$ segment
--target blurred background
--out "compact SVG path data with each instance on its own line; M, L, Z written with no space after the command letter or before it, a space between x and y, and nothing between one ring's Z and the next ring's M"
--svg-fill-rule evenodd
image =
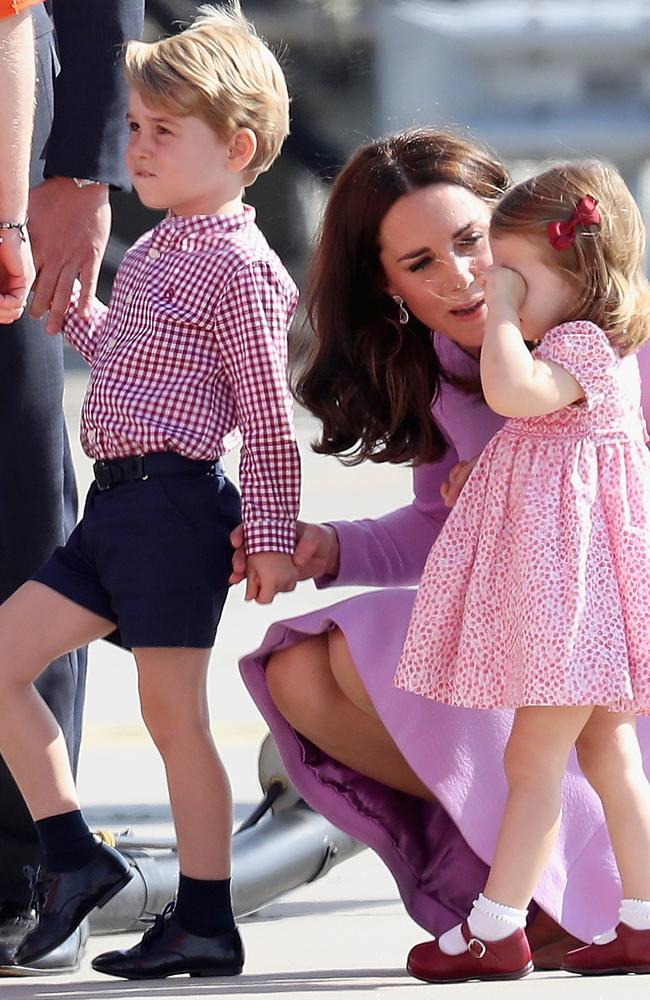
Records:
M327 187L340 164L359 143L394 130L423 123L456 126L484 139L519 177L543 160L594 155L612 160L622 170L648 221L650 216L650 0L282 0L242 0L242 8L281 59L292 97L292 132L277 163L248 190L248 200L256 206L261 227L297 281L301 285ZM161 217L142 208L134 194L114 196L115 228L104 271L102 297L107 296L114 273L127 246ZM146 39L151 40L175 31L192 19L199 4L193 0L147 0Z

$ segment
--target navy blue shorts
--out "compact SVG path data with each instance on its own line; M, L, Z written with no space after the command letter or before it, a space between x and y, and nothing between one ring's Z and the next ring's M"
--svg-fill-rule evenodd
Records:
M232 554L229 533L242 520L239 492L218 468L217 474L150 475L145 479L123 482L101 492L94 483L87 496L83 517L64 546L59 547L33 578L78 604L116 624L116 633L107 637L126 647L212 647L227 594Z

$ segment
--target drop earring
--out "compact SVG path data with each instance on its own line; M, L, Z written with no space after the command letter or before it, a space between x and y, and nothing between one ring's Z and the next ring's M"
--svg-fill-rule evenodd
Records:
M398 318L401 325L406 325L409 321L409 314L404 304L404 301L402 297L396 294L392 296L393 300L397 305L399 310L399 314Z

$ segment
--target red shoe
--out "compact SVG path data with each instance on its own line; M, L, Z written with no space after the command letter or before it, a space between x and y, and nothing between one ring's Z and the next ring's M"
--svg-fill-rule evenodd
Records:
M562 970L584 975L611 975L632 973L643 974L650 974L650 930L636 930L621 922L616 927L616 939L606 944L593 944L568 952L561 966Z
M463 982L474 979L485 980L512 980L522 978L533 970L529 945L524 930L518 930L501 941L484 942L471 935L468 925L463 923L461 930L469 949L458 955L446 955L439 948L436 940L417 945L410 951L407 962L407 971L416 978L431 983Z

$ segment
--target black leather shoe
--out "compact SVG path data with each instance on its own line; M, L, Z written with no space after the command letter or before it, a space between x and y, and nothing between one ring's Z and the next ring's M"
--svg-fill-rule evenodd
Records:
M33 903L39 923L19 947L14 960L16 965L29 966L64 942L83 919L95 906L102 907L132 879L132 872L126 860L114 849L103 843L98 846L93 858L80 869L69 872L48 872L40 871L32 874Z
M18 904L11 901L6 901L0 904L0 965L7 965L13 962L17 949L25 938L36 927L36 916L31 907Z
M92 967L96 971L128 979L151 979L186 973L193 977L232 976L242 973L244 958L244 949L238 930L234 928L216 937L203 937L184 931L174 917L174 903L169 903L160 915L156 916L152 927L145 932L141 941L129 950L105 952L92 960Z
M0 966L0 977L19 977L64 974L78 972L88 936L88 924L85 919L62 944L28 966L9 963Z

